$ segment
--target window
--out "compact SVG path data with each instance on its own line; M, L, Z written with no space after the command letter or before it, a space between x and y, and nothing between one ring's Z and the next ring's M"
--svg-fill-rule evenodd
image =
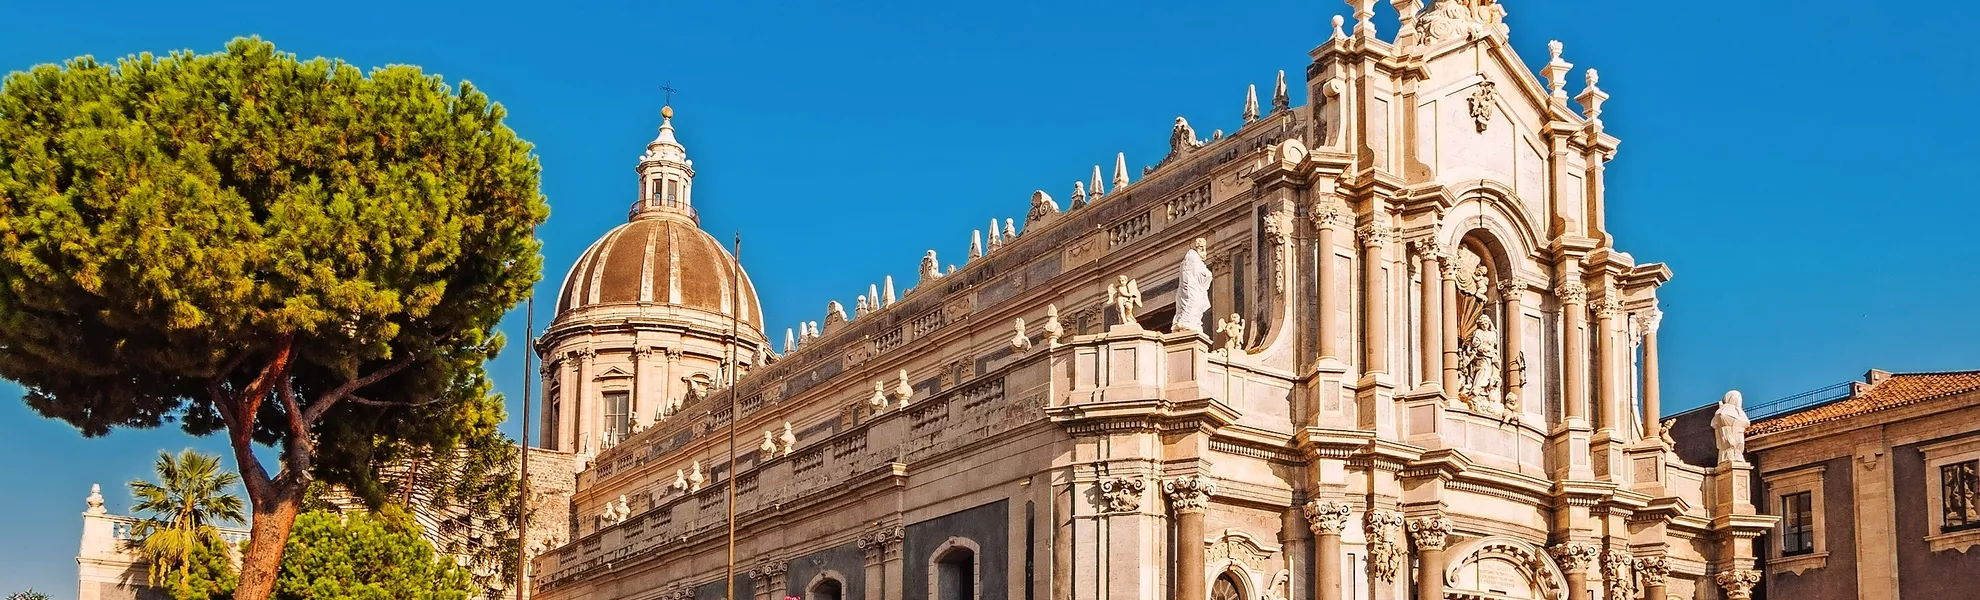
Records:
M667 194L666 198L669 205L677 204L678 200L678 180L669 179L667 183Z
M663 180L659 179L655 179L651 181L651 191L649 195L649 200L657 203L663 196Z
M1808 554L1814 552L1814 527L1811 492L1804 491L1781 496L1782 538L1782 556L1792 556Z
M560 436L560 420L561 402L553 399L549 404L544 420L544 442L546 448L557 449ZM548 395L556 397L554 393Z
M604 443L605 447L610 447L625 439L630 433L630 403L629 393L625 391L612 391L604 393L605 426Z
M827 577L820 580L809 589L807 600L843 600L843 585L839 580Z
M982 592L980 585L980 567L979 560L980 548L974 541L960 537L950 537L932 553L929 564L929 592L927 597L933 600L980 600Z
M1226 572L1218 577L1214 583L1209 596L1210 600L1243 600L1242 592L1235 578L1232 573Z
M1941 489L1942 520L1940 530L1946 532L1980 529L1980 473L1980 459L1939 465Z

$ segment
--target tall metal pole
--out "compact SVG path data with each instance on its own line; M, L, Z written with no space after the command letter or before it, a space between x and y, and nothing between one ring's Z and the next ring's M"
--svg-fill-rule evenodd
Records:
M725 599L734 600L736 558L736 480L738 468L736 454L736 427L740 417L736 386L738 370L737 360L738 324L742 298L739 290L741 237L739 231L735 235L731 288L731 319L728 343L728 391L731 408L728 430L727 514L728 554Z
M532 377L533 337L533 291L526 301L526 332L523 351L524 375L519 479L520 489L518 500L518 562L515 578L517 600L524 600L528 585L527 574L529 559L528 521L529 513L529 490L528 467L530 448L530 426Z

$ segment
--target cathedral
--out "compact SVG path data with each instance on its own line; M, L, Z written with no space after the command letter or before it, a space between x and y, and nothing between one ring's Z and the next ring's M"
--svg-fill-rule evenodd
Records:
M1576 72L1556 42L1537 76L1511 49L1504 7L1492 0L1394 0L1401 22L1375 22L1373 0L1349 0L1352 18L1335 17L1298 81L1247 98L1240 129L1205 136L1177 117L1165 157L1132 172L1124 155L1062 196L1036 191L1023 221L996 223L960 267L944 270L931 250L915 280L877 282L848 309L837 302L772 346L754 288L736 258L697 224L694 191L695 169L669 111L637 163L638 198L626 220L585 250L560 286L554 321L534 343L542 366L541 446L580 457L567 538L532 546L532 597L550 600L1041 600L1747 599L1756 593L1755 541L1776 523L1753 505L1753 470L1737 449L1687 463L1659 421L1658 292L1671 270L1625 253L1606 229L1604 171L1620 143L1603 125L1604 94L1594 68ZM1306 106L1292 106L1288 85L1305 85Z

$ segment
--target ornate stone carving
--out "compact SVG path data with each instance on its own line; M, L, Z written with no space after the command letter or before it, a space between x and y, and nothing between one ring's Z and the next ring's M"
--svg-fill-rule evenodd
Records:
M706 478L703 473L703 468L699 460L694 460L691 465L691 469L687 476L686 481L688 485L687 490L689 493L698 492L706 481Z
M778 448L774 432L770 430L764 430L762 442L759 447L762 459L766 459L774 457L777 453Z
M1115 513L1131 513L1139 510L1147 484L1146 479L1136 478L1118 478L1100 481L1101 496L1105 501L1105 511Z
M1032 343L1026 333L1026 326L1023 318L1015 318L1014 323L1015 334L1010 343L1014 352L1021 354L1028 352L1032 348Z
M1303 508L1304 514L1313 533L1317 535L1339 535L1343 532L1351 512L1351 507L1345 503L1314 500L1305 504Z
M794 451L797 440L792 424L788 421L783 423L782 432L778 439L779 445L779 454L782 456L788 456Z
M1286 278L1285 257L1295 230L1292 211L1281 209L1267 214L1264 221L1264 234L1274 248L1271 254L1271 260L1275 292L1283 292Z
M824 323L824 330L828 331L832 330L848 321L843 305L836 301L828 301L827 314Z
M1661 422L1659 426L1658 439L1660 444L1665 451L1675 451L1675 441L1673 435L1673 431L1676 425L1676 419L1669 419Z
M1563 305L1585 305L1587 298L1587 288L1579 282L1569 282L1559 285L1556 289L1556 294Z
M1415 23L1415 29L1423 44L1429 45L1460 37L1474 38L1490 34L1506 35L1507 29L1503 21L1505 13L1495 0L1439 0L1432 8L1418 17Z
M1612 318L1622 314L1622 300L1610 293L1605 293L1604 297L1599 300L1596 304L1595 311L1597 318Z
M1245 343L1246 325L1240 314L1233 312L1230 316L1219 320L1216 325L1215 333L1219 334L1224 336L1223 348L1230 357L1244 352L1243 348Z
M1026 226L1027 232L1035 224L1041 223L1060 213L1060 207L1044 190L1035 190L1031 197L1031 206L1027 215ZM993 219L993 240L997 237Z
M1088 197L1084 182L1074 181L1074 189L1070 197L1070 203L1069 210L1076 210L1085 206L1088 204Z
M1380 581L1394 581L1402 569L1405 551L1399 539L1404 520L1401 514L1391 511L1373 510L1366 514L1365 529L1368 541L1368 566L1371 577Z
M1172 324L1172 331L1200 331L1204 316L1210 308L1210 291L1213 275L1205 260L1208 246L1206 240L1198 237L1184 254L1179 275L1175 317Z
M86 503L88 507L86 514L98 515L107 513L104 498L100 491L100 484L92 484L90 494L86 498Z
M1478 315L1470 331L1460 341L1458 357L1461 366L1460 396L1473 410L1492 416L1504 415L1507 409L1501 397L1500 333L1491 315L1487 312Z
M894 392L894 397L899 400L902 407L906 406L912 398L914 394L914 389L910 381L907 370L903 369L898 371Z
M1439 516L1435 517L1423 517L1412 519L1408 522L1408 530L1414 543L1420 551L1431 551L1444 550L1446 543L1446 539L1452 526L1451 520L1446 517Z
M685 470L677 469L675 479L671 486L675 490L683 493L689 490L690 485L687 479Z
M1724 591L1726 600L1750 600L1752 588L1760 581L1761 573L1756 570L1735 569L1716 573L1715 580Z
M1714 429L1720 463L1744 462L1745 431L1750 422L1742 407L1742 395L1736 389L1725 393L1711 422Z
M883 525L864 534L857 540L856 544L868 562L876 562L891 557L898 556L900 544L904 537L904 527L897 525Z
M940 269L939 262L936 251L931 249L926 252L921 263L919 286L926 286L943 276Z
M753 573L759 586L770 586L763 588L767 591L770 587L779 587L780 579L788 572L788 561L774 558L767 558L762 561L753 569Z
M1196 137L1194 130L1184 117L1178 116L1175 120L1170 141L1170 154L1164 158L1163 163L1171 161L1180 156L1203 146L1204 142ZM1116 188L1121 185L1117 181Z
M1665 586L1671 567L1671 561L1667 555L1658 555L1656 556L1637 558L1635 562L1635 571L1640 576L1643 587L1650 587Z
M1487 131L1493 116L1498 98L1495 83L1488 80L1481 83L1476 90L1467 100L1469 114L1474 121L1477 131L1482 134Z
M1638 586L1634 571L1635 559L1629 551L1621 548L1612 548L1603 554L1603 574L1609 597L1613 599L1633 599Z
M1351 210L1336 198L1321 199L1311 207L1311 218L1315 227L1345 227L1352 224L1354 217Z
M1121 325L1133 328L1140 328L1134 314L1143 304L1143 298L1136 281L1122 274L1116 283L1109 285L1107 290L1108 296L1108 303L1114 307L1121 320Z
M1200 476L1188 476L1164 481L1164 488L1177 514L1201 513L1207 508L1209 497L1215 492L1216 486L1214 480Z
M1049 304L1045 323L1042 327L1048 348L1057 346L1065 333L1065 329L1059 318L1059 312L1055 304Z
M873 392L869 399L869 404L876 409L883 408L888 405L887 394L884 383L877 381L873 385Z
M1235 529L1226 529L1221 535L1205 544L1205 557L1212 565L1226 560L1237 563L1248 569L1259 570L1280 548L1276 546L1267 546L1252 535Z
M1598 553L1597 548L1593 545L1581 543L1565 543L1552 546L1549 550L1564 572L1583 572L1593 564Z

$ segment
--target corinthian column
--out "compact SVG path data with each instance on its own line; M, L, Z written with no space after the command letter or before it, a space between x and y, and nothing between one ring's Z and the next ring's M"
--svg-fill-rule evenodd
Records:
M1442 262L1443 267L1441 292L1442 298L1442 305L1439 318L1442 324L1441 350L1442 354L1442 385L1447 396L1452 399L1457 399L1459 387L1459 343L1460 331L1458 321L1459 304L1457 282L1462 275L1456 260L1447 257Z
M1216 490L1214 480L1199 476L1189 476L1165 481L1164 486L1174 511L1177 529L1176 581L1179 588L1173 596L1179 600L1205 600L1208 591L1206 586L1204 515L1210 495Z
M1525 356L1523 350L1524 321L1522 303L1525 285L1512 278L1499 283L1500 295L1504 302L1504 322L1499 324L1505 338L1502 363L1505 367L1504 390L1508 410L1514 413L1511 418L1519 420L1524 400L1525 369Z
M1736 570L1721 571L1716 575L1715 580L1724 591L1726 600L1752 600L1751 589L1760 581L1761 573L1755 570L1734 569Z
M574 438L577 444L577 451L581 453L594 454L600 450L598 440L591 438L592 434L601 431L597 426L599 410L589 404L593 395L590 389L590 381L592 377L592 367L597 353L589 348L578 351L577 379L575 383L576 393L574 426L577 432Z
M1417 598L1439 599L1444 598L1445 583L1444 572L1446 558L1444 554L1447 535L1452 525L1448 518L1440 516L1411 519L1408 524L1409 533L1418 550L1419 569L1417 583Z
M1609 287L1597 307L1598 350L1599 354L1600 376L1597 389L1601 408L1601 429L1610 430L1611 440L1620 436L1626 404L1622 399L1620 376L1622 361L1617 347L1618 321L1621 311L1621 300L1612 296L1618 291Z
M1636 559L1635 567L1637 574L1641 576L1644 587L1643 600L1667 600L1667 579L1671 566L1667 555L1656 556Z
M1425 385L1441 381L1442 357L1442 335L1440 331L1442 323L1442 269L1443 255L1435 245L1426 241L1418 241L1415 246L1421 280L1419 295L1421 310L1419 321L1419 359L1421 371L1420 380ZM1456 393L1453 388L1445 393Z
M1590 600L1591 595L1588 586L1587 569L1593 564L1598 553L1597 548L1591 544L1577 543L1565 543L1551 546L1550 551L1564 573L1568 587L1568 600Z
M1328 199L1320 202L1315 208L1314 222L1318 236L1317 268L1319 299L1319 353L1322 358L1341 359L1339 345L1344 324L1340 314L1346 303L1339 288L1339 269L1336 254L1338 232L1346 227L1351 216L1339 201Z
M1642 392L1644 411L1642 416L1643 430L1646 436L1659 436L1661 414L1657 332L1660 325L1662 315L1661 311L1653 308L1647 314L1643 320L1642 357Z
M1342 583L1342 566L1341 535L1352 509L1347 504L1336 502L1324 502L1315 500L1306 504L1304 508L1309 525L1316 538L1314 562L1317 582L1316 600L1341 600L1343 596Z
M1588 363L1586 349L1585 315L1586 288L1577 281L1561 284L1556 291L1562 305L1564 340L1564 417L1570 421L1580 420L1585 424L1587 405L1587 385L1586 378Z
M1364 248L1363 261L1366 276L1363 286L1366 315L1364 328L1366 357L1362 371L1366 373L1388 373L1388 339L1390 316L1388 312L1389 287L1387 281L1387 246L1392 233L1386 225L1376 224L1360 228L1357 233Z

